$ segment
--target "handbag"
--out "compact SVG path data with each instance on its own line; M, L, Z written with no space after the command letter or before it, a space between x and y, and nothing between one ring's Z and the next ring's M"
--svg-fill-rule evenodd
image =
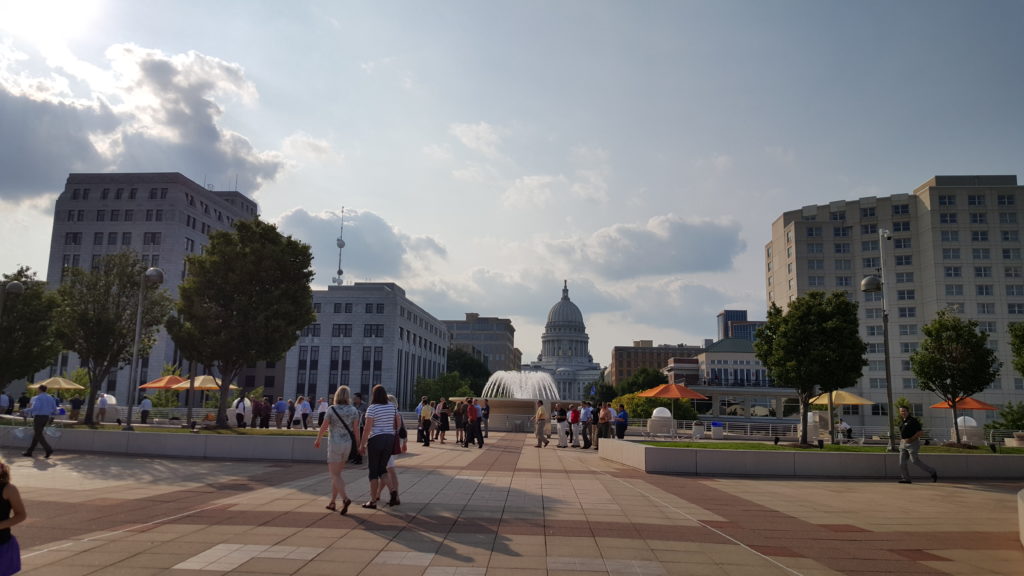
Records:
M350 446L349 460L358 459L360 456L353 432L338 412L335 406L330 406L335 415L345 428L350 437Z

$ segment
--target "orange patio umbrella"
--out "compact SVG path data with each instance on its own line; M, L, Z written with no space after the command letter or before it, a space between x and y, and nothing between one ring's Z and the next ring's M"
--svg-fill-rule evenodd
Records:
M672 411L674 417L674 403L676 399L708 400L707 397L683 385L672 383L668 383L637 393L638 396L644 397L670 399L672 400Z
M961 398L956 401L956 405L958 409L969 410L997 410L997 407L987 403L977 400L972 397L967 397L965 398ZM943 409L952 409L952 404L947 401L943 401L930 406L930 408Z
M177 375L166 375L139 386L140 389L169 389L187 380Z

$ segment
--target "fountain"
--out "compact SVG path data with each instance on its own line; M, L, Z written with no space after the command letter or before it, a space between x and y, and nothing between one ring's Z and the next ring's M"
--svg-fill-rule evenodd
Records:
M548 373L539 372L497 371L491 375L482 392L481 396L487 398L525 399L539 400L559 400L560 396L554 381Z

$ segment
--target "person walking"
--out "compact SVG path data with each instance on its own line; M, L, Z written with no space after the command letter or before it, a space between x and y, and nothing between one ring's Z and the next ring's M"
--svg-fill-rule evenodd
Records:
M350 388L342 384L336 391L333 398L333 404L325 414L314 443L314 448L319 448L321 439L326 434L328 438L326 459L331 481L331 498L325 509L332 511L337 510L336 502L338 497L342 497L342 506L338 514L345 516L352 501L348 498L342 473L351 451L352 446L358 446L361 432L358 427L359 413L350 403Z
M363 400L361 392L356 392L352 395L353 401L353 405L359 413L360 417L358 426L361 430L365 423L365 416L367 408L367 404ZM357 449L351 458L350 457L349 463L353 465L361 465L363 461L362 457Z
M148 395L144 395L139 405L140 415L140 424L147 424L149 416L153 407L152 401ZM72 419L77 420L77 412L76 414Z
M583 443L582 449L589 449L591 445L592 411L591 405L589 401L584 401L582 409L580 413L581 427L581 431Z
M397 506L401 504L400 500L398 496L399 484L396 468L396 456L398 455L393 452L387 463L387 485L389 489L389 506ZM397 432L401 446L401 454L407 451L407 432L404 425L404 421L399 414L400 427ZM393 395L389 394L387 400L397 408L398 406L397 398Z
M6 461L0 458L0 576L7 576L15 574L21 570L21 560L19 543L11 532L12 527L24 521L28 517L18 489L11 483L10 468Z
M546 433L548 422L548 414L544 404L543 400L538 400L535 414L531 419L534 423L537 442L534 447L546 447L549 443Z
M318 399L316 411L317 413L317 427L322 426L324 420L329 406L325 398L322 397Z
M490 408L489 403L487 399L483 399L483 405L481 411L481 418L482 426L483 438L489 438L489 424Z
M285 417L288 411L288 403L284 401L283 397L279 396L273 406L275 423L277 429L281 429ZM288 426L290 429L290 421Z
M45 427L56 413L57 404L53 397L47 393L47 387L41 384L38 388L38 394L33 397L27 411L33 416L33 438L27 450L22 454L30 458L37 444L41 444L45 451L45 458L50 458L54 450L46 440L44 432Z
M920 423L914 416L910 415L908 407L900 406L899 411L901 419L900 428L901 441L899 448L899 460L901 477L898 483L905 484L912 483L908 467L908 461L913 463L918 467L929 474L933 482L937 482L938 478L936 470L922 461L919 456L920 444L920 438L924 432Z
M453 418L455 423L456 433L456 444L463 444L465 441L465 421L466 413L464 400L460 400L454 409L453 414Z
M382 489L386 484L392 494L388 505L396 505L398 495L396 487L388 484L387 473L387 463L393 452L395 436L401 425L397 407L388 401L387 393L383 386L379 384L373 387L371 395L371 404L367 409L363 431L361 435L360 452L368 457L368 473L370 488L370 499L361 506L367 509L376 509Z
M107 408L109 403L106 394L100 393L97 402L97 423L102 423L105 419Z
M299 397L297 404L297 409L300 415L303 429L308 429L310 416L312 413L312 408L307 397Z
M287 406L286 410L287 416L287 429L291 429L295 423L296 405L295 401L290 398L287 402Z
M431 427L434 409L434 402L425 403L425 402L422 407L418 416L420 423L420 427L422 431L423 443L422 441L423 446L429 447L431 439L430 427Z

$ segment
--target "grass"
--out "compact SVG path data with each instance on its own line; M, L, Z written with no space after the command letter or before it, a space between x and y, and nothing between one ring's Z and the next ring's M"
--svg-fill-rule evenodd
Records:
M659 447L709 449L724 450L796 451L819 451L816 445L801 447L795 444L783 443L777 445L767 442L716 441L710 442L705 441L695 442L678 441L658 442L646 441L641 444ZM885 452L887 447L883 445L835 445L826 443L820 452L878 453ZM992 454L991 450L984 446L974 449L965 449L942 446L921 446L921 453L950 454ZM1010 448L998 446L998 454L1024 454L1024 448Z

